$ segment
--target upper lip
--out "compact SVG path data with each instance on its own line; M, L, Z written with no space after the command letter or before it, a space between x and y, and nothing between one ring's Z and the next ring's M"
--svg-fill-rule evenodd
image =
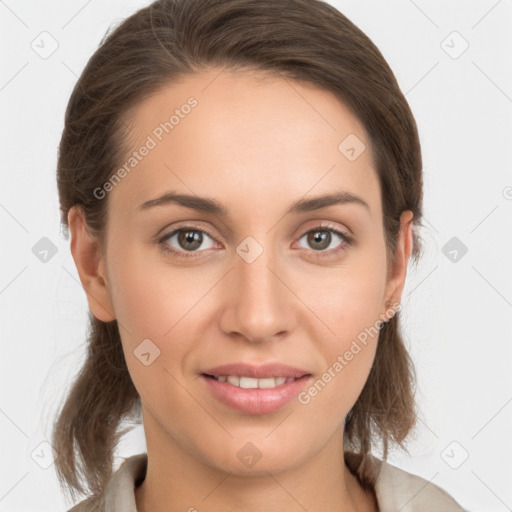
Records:
M283 377L290 378L298 378L311 374L306 370L278 363L270 363L261 365L257 365L245 363L233 363L219 366L202 371L201 373L215 377L224 376L242 376L256 378L258 379Z

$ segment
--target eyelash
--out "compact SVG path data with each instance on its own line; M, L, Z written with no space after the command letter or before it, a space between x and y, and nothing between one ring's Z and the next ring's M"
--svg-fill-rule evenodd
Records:
M322 224L305 232L299 239L299 240L309 233L317 231L328 231L337 235L343 240L339 248L326 251L325 250L317 251L312 250L314 259L333 257L346 249L346 246L353 246L353 238L346 233L336 228L329 224ZM174 235L183 231L193 231L205 234L212 239L215 239L206 231L190 225L186 225L174 230L160 238L157 242L163 251L178 257L189 258L198 258L197 254L203 251L183 251L172 248L166 241Z

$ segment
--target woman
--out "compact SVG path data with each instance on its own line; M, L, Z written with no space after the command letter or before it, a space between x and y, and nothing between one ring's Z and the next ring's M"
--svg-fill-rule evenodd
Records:
M331 5L317 0L159 0L128 18L104 40L83 71L69 102L59 153L58 180L63 225L71 231L71 250L91 309L88 356L55 423L53 444L59 455L55 465L65 491L90 495L71 510L139 511L218 510L463 511L443 489L386 462L389 443L402 448L415 423L414 371L399 328L400 302L410 258L421 254L418 233L422 212L422 164L416 122L390 68L370 39ZM122 434L121 421L141 413L148 452L129 458L112 476L114 451ZM378 441L383 445L383 460L370 453Z

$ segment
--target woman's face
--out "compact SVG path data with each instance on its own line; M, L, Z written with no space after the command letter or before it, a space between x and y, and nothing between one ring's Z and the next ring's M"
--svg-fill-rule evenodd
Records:
M99 265L106 282L104 307L91 303L94 315L104 320L106 309L118 320L128 369L142 401L147 443L163 450L179 447L192 457L212 467L236 473L285 470L307 460L339 440L345 418L361 392L374 359L379 321L390 317L386 301L399 302L405 274L405 264L392 279L386 280L386 255L379 182L371 161L371 147L362 126L334 96L320 89L281 79L268 79L216 69L189 77L146 99L133 113L131 148L118 184L107 186L108 214L106 255ZM312 201L319 196L352 194L354 201ZM148 203L168 194L187 196L187 206L171 199ZM223 213L204 207L216 203ZM223 365L243 365L223 369Z

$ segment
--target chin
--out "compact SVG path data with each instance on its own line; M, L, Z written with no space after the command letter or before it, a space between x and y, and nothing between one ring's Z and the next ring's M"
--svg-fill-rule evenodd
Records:
M215 453L203 454L203 457L208 460L210 465L221 471L239 476L264 476L270 473L277 474L291 469L299 465L304 459L308 457L308 453L302 453L299 449L305 445L298 440L295 446L290 445L286 447L282 446L276 438L274 442L252 441L246 437L243 441L239 442L230 441L222 453Z

